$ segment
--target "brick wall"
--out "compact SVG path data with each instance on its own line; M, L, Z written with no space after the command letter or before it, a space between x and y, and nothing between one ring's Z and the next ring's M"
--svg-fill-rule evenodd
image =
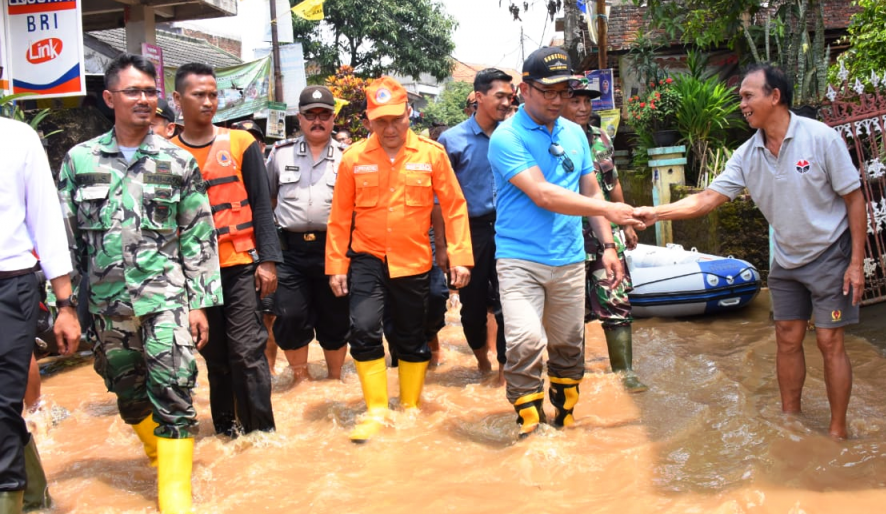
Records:
M644 24L644 15L647 8L634 6L633 4L612 5L610 16L609 33L608 37L610 52L628 51L636 39L637 33ZM861 9L848 0L824 0L824 21L826 30L844 29L848 26L852 16ZM810 28L814 28L815 17L810 13L808 17ZM758 20L761 24L764 17L762 14L758 16ZM774 14L776 5L771 7Z
M239 58L241 55L241 49L242 45L241 41L210 34L197 30L181 27L181 33L186 36L202 39L219 48Z

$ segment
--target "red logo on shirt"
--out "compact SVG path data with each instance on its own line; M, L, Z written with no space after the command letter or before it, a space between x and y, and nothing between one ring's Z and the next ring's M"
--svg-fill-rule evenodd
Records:
M806 160L804 159L800 159L796 164L796 169L798 173L803 174L809 171L810 167L810 163Z

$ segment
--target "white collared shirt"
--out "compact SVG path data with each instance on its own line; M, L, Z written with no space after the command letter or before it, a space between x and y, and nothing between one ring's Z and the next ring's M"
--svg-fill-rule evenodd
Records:
M36 132L24 123L0 117L0 154L5 159L0 169L0 250L0 271L14 271L33 267L37 260L31 251L37 251L47 280L72 272L72 268L66 232L57 190L55 186L46 154Z

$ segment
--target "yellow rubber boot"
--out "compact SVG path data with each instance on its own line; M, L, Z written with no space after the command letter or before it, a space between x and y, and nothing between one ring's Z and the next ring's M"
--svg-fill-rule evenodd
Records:
M150 415L139 423L132 426L135 432L143 444L145 453L148 458L151 467L157 467L157 437L154 432L158 425Z
M194 438L177 439L157 438L158 462L158 500L160 512L164 514L183 514L191 512L192 498L191 481L194 447Z
M546 421L543 408L544 392L540 392L522 396L513 404L518 415L517 422L520 426L520 431L519 438L523 439L537 430L540 423L544 423Z
M383 426L388 414L388 403L387 380L385 360L381 358L376 360L363 362L355 361L355 366L360 380L364 398L367 408L367 412L364 418L354 429L349 436L354 443L364 443L377 433Z
M400 360L398 370L400 385L400 405L405 411L417 410L420 402L420 398L424 383L427 369L429 364L427 361L418 363Z
M556 377L550 377L550 387L549 392L550 400L556 410L555 418L552 424L557 428L569 427L574 424L573 410L579 399L579 386L580 380Z

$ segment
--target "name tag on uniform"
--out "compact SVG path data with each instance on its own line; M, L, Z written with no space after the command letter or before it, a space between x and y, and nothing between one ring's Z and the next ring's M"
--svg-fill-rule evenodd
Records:
M296 166L289 165L285 166L285 171L295 171L295 172L299 171L299 167L297 166Z
M408 171L427 173L431 173L432 171L431 165L428 163L406 163L405 168Z
M353 172L354 174L369 173L378 172L378 165L356 165Z
M144 184L163 185L174 187L181 187L184 179L180 176L171 174L167 172L165 173L146 173L143 178Z
M94 173L77 173L74 178L76 185L83 187L87 187L99 184L111 184L111 173L100 173L96 172Z

